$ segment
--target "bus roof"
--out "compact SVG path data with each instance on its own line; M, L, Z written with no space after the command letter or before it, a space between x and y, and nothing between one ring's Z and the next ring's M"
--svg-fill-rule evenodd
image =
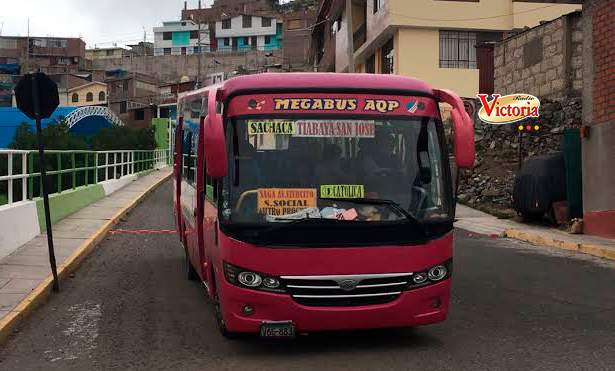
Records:
M418 93L424 95L434 95L433 90L423 81L415 78L397 75L379 74L321 73L262 73L264 74L247 75L235 77L220 83L180 95L180 100L194 96L200 96L212 89L219 89L219 98L223 99L238 94L244 91L251 91L293 90L302 89L315 91L320 90L336 90L369 89L378 92L383 90Z

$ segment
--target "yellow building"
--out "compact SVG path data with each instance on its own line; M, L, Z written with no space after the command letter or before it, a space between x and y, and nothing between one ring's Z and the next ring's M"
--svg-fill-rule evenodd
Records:
M493 42L501 39L506 33L537 25L542 21L549 21L565 14L581 8L579 0L378 0L353 0L352 19L355 64L357 72L390 73L412 76L423 80L434 87L451 89L464 97L473 97L480 92L493 93ZM344 1L339 1L337 9L333 7L330 16L335 20L331 32L335 34L335 72L348 72L348 39Z
M60 105L68 107L79 107L97 105L107 105L107 84L100 82L90 82L90 83L75 87L67 90L66 93L60 96Z
M130 56L131 51L127 49L119 47L114 47L112 48L103 48L87 49L85 52L85 58L89 60L96 60L105 59L120 58Z

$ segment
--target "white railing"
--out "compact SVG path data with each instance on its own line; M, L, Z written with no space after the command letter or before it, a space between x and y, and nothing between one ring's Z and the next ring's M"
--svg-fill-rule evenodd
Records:
M162 167L170 164L169 150L125 150L103 151L66 151L46 150L45 156L50 194L59 193L68 190L130 175ZM8 150L0 149L0 206L20 201L30 200L42 196L42 187L38 151L30 150Z

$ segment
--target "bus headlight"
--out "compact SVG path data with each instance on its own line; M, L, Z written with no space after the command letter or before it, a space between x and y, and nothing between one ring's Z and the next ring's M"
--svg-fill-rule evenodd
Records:
M452 273L452 259L431 267L425 270L414 273L412 276L411 282L406 286L406 289L409 290L427 286L444 280L451 277Z
M247 271L248 272L243 272L239 273L238 277L238 281L242 284L249 287L257 287L261 284L262 280L261 276L256 273Z
M272 292L283 293L285 292L279 279L275 277L243 268L225 262L223 263L225 279L232 284L240 287L260 290Z
M439 266L432 267L428 272L428 276L430 280L434 281L438 281L442 279L446 276L447 272L447 271L446 267L442 265L437 265Z
M417 284L420 284L426 281L427 279L427 274L426 274L422 272L420 273L418 273L413 276L413 282Z

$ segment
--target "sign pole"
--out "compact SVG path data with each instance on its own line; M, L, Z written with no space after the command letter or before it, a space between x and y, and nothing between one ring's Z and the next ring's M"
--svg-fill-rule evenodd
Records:
M45 162L43 140L42 136L41 121L39 107L38 80L38 74L32 74L32 94L36 124L37 138L39 157L39 164L41 177L46 227L50 263L53 276L53 292L59 292L59 286L56 266L56 262L53 244L52 231L48 193L48 184L46 174L46 166Z

